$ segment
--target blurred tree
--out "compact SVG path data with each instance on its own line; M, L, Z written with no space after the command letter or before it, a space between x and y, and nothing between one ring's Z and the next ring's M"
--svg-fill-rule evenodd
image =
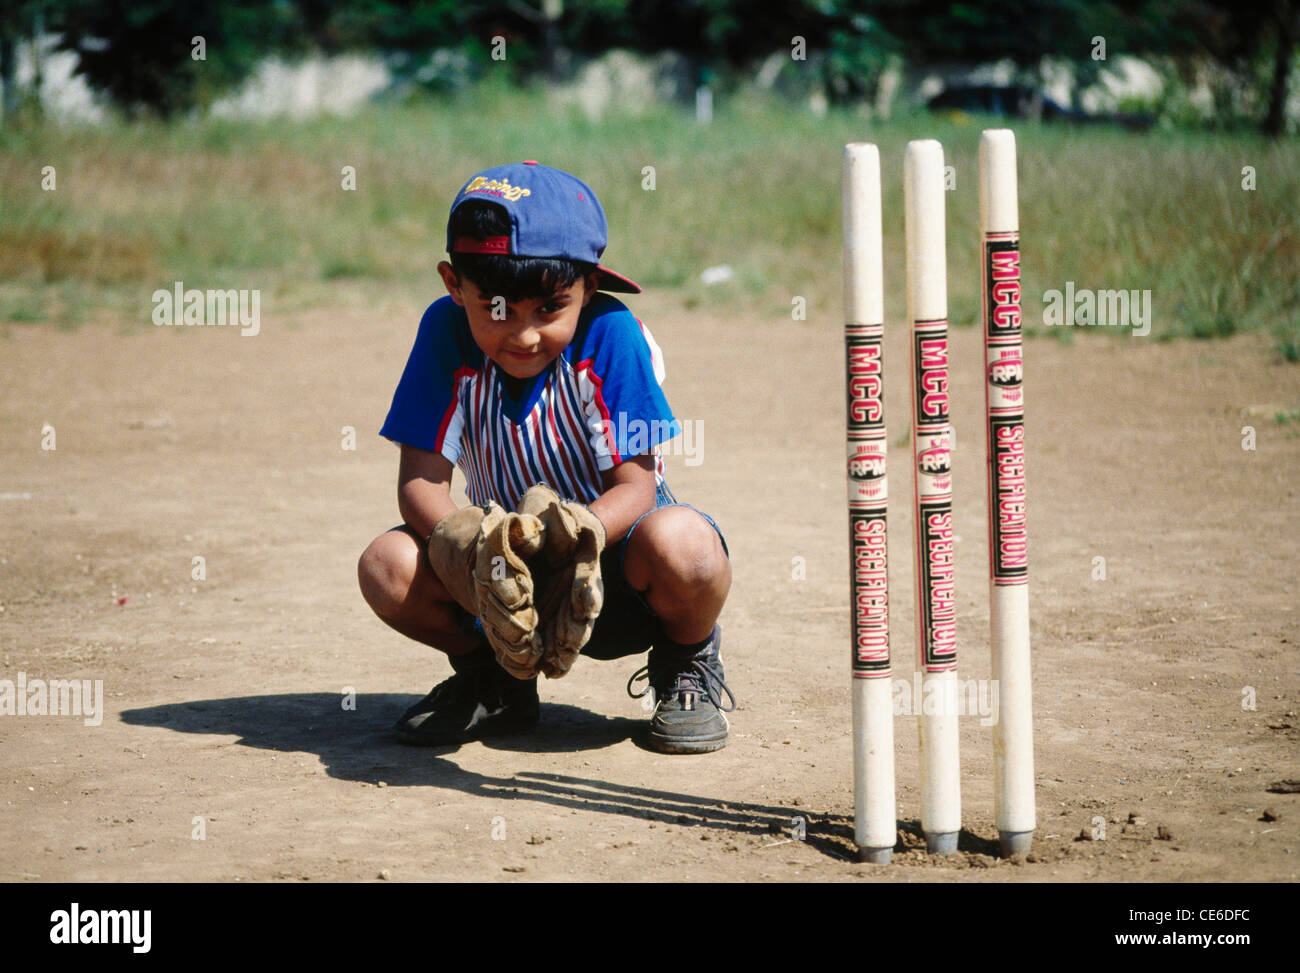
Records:
M478 60L486 59L494 37L503 37L508 45L505 66L518 82L545 65L547 24L541 0L344 0L280 0L295 10L297 41L330 54L351 50L376 50L401 55L425 55L434 50L460 50Z
M779 50L789 52L796 37L802 38L807 52L824 52L826 79L833 96L848 99L873 94L876 83L890 56L902 49L899 41L863 10L875 5L856 0L794 0L781 4L752 0L566 0L564 18L560 25L562 40L569 49L596 56L616 46L649 53L673 49L692 60L701 78L714 67L746 68Z
M95 87L132 113L152 111L165 116L208 101L219 91L244 77L265 52L293 43L300 38L295 7L285 0L56 0L51 11L51 26L63 33L59 46L78 55L78 71ZM195 37L202 37L204 59L195 59Z
M1187 0L1179 5L1178 16L1186 27L1183 36L1191 35L1196 45L1249 84L1256 78L1263 89L1260 100L1266 107L1261 120L1262 131L1274 138L1284 133L1286 125L1285 111L1297 39L1300 34L1300 4L1293 0Z
M6 0L0 7L0 84L3 88L3 99L0 103L0 118L12 118L18 110L22 95L17 82L17 52L19 43L37 36L43 32L48 9L53 5L53 0ZM35 64L36 74L32 87L38 90L40 85L40 63Z
M1025 75L1036 79L1044 57L1072 63L1081 84L1090 83L1104 63L1093 59L1094 38L1103 38L1107 55L1163 52L1175 39L1168 8L1182 0L984 0L978 3L954 3L937 0L876 0L870 6L885 30L903 39L909 60L975 63L1008 59Z
M884 68L897 53L912 61L983 61L1009 58L1025 72L1035 71L1045 55L1072 61L1084 81L1099 65L1090 58L1093 36L1105 37L1108 53L1210 56L1242 78L1264 77L1265 129L1276 134L1285 128L1285 104L1300 26L1300 0L847 0L556 0L5 0L0 15L0 80L12 80L14 39L30 35L33 11L45 11L50 30L63 32L62 47L75 53L88 82L130 110L167 114L203 103L247 73L260 57L275 51L380 49L402 58L415 70L420 58L437 49L459 49L466 64L484 63L493 37L504 37L509 51L506 66L515 80L558 72L560 47L593 57L617 46L650 53L674 49L691 59L700 74L724 65L743 69L802 38L808 51L820 51L831 96L846 100L871 96ZM204 37L207 60L193 60L191 37ZM5 83L7 109L14 86Z
M1274 0L1274 25L1276 33L1274 44L1274 59L1268 107L1263 125L1264 133L1277 138L1284 133L1286 125L1286 109L1291 71L1294 62L1297 38L1300 34L1300 4L1292 0Z
M1286 102L1300 28L1300 0L985 0L979 3L953 3L946 0L875 0L867 4L884 30L903 41L909 59L979 61L1008 58L1028 72L1046 55L1073 62L1085 84L1101 65L1090 57L1093 37L1104 37L1109 57L1122 52L1140 56L1210 57L1233 73L1239 85L1248 87L1261 77L1266 89L1259 100L1268 106L1260 122L1267 133L1277 135L1284 131Z

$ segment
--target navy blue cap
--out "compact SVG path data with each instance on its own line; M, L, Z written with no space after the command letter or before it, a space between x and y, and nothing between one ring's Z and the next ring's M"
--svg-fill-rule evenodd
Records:
M469 180L453 201L451 213L468 200L481 200L500 205L508 215L511 226L510 235L479 240L472 237L451 238L449 223L447 246L448 253L492 253L524 257L563 258L596 264L600 290L639 294L641 288L631 280L598 264L607 244L607 224L604 211L591 188L571 174L530 161L485 169Z

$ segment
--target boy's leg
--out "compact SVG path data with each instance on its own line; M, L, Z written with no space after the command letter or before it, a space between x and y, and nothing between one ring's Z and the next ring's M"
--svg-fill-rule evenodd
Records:
M536 680L517 681L499 666L475 619L457 604L430 567L421 541L409 527L401 526L382 534L368 546L358 562L358 580L364 598L381 620L402 634L446 653L455 673L406 711L393 728L403 742L419 745L445 745L520 730L537 724L539 713Z
M424 545L410 528L402 526L393 528L376 538L367 548L358 562L358 581L364 598L378 617L392 628L414 640L438 649L451 656L464 655L477 647L478 641L465 631L462 621L465 614L433 571L425 554Z
M731 569L724 540L712 519L691 507L681 504L657 508L643 517L628 535L623 564L624 575L657 618L661 629L644 669L633 677L647 676L658 704L650 726L650 745L669 753L705 753L725 747L729 730L725 712L734 709L734 698L726 685L720 653L721 632L716 622L730 587ZM732 705L724 705L724 695Z
M729 591L731 580L730 563L719 531L702 513L687 505L680 504L657 508L640 519L630 533L623 562L625 575L631 587L640 593L656 616L662 621L666 635L675 642L690 644L708 638L717 620Z

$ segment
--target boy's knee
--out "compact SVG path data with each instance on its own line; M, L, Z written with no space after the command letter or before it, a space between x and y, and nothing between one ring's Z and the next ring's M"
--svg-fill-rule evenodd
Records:
M685 588L696 588L724 583L724 575L729 575L727 558L716 529L699 512L683 505L658 509L645 517L636 528L629 544L627 570L629 582L642 590L657 582Z
M374 611L382 617L394 617L399 613L416 576L420 551L412 537L401 530L391 530L377 537L360 556L358 563L358 582L364 598Z

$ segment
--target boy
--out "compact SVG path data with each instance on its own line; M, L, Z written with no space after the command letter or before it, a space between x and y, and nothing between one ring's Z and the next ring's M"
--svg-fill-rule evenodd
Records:
M605 545L599 561L604 587L604 602L581 654L603 660L649 651L647 663L627 684L634 699L653 689L656 702L648 743L663 753L709 752L725 746L734 699L724 682L717 620L731 583L726 543L712 518L675 500L664 481L659 445L681 429L662 394L663 363L656 342L622 303L602 291L640 293L638 285L597 264L606 246L606 216L591 189L570 174L531 161L488 169L469 180L452 204L447 233L448 259L437 266L449 294L426 310L381 435L401 445L397 504L405 523L375 538L358 561L359 584L369 606L393 629L446 653L455 673L404 713L393 729L402 741L418 745L443 745L528 729L540 718L536 677L518 680L499 665L479 620L459 604L430 563L429 540L440 521L458 511L449 491L453 465L461 466L471 503L515 510L527 488L544 481L562 497L585 505L604 527ZM637 694L631 687L641 677L649 684Z

